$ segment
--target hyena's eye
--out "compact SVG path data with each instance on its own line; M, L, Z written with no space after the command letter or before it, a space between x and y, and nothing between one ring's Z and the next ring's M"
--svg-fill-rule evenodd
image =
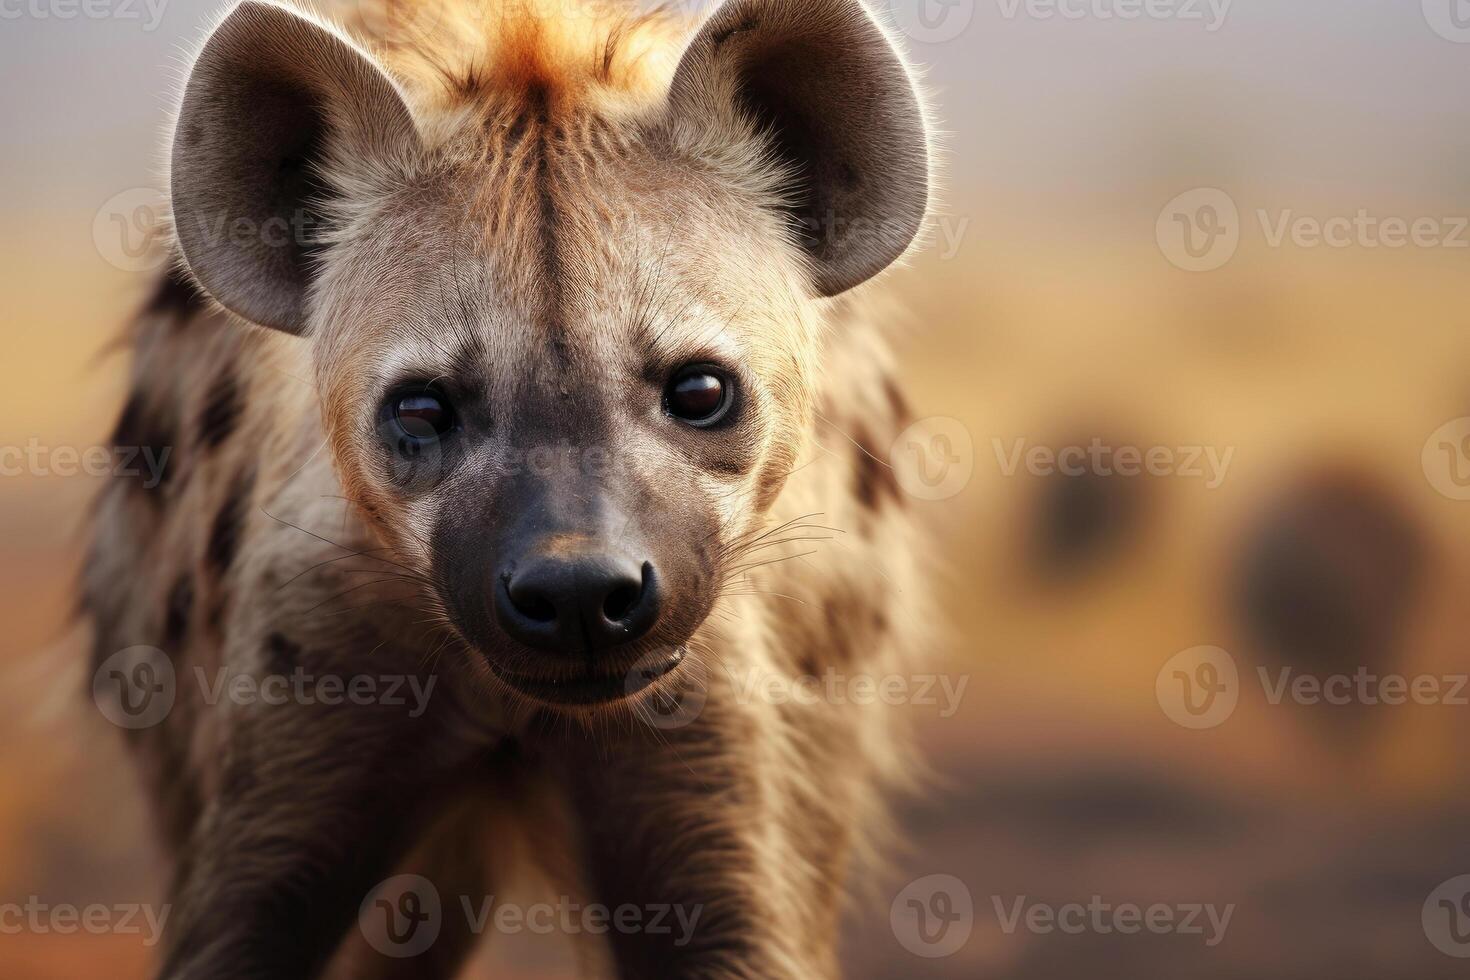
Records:
M665 409L671 416L696 427L712 427L724 419L729 413L734 402L735 382L727 373L712 365L698 364L684 367L673 375L665 392Z
M431 387L417 387L397 391L388 397L384 413L395 437L409 444L421 446L441 439L456 427L456 418L452 405L443 392Z

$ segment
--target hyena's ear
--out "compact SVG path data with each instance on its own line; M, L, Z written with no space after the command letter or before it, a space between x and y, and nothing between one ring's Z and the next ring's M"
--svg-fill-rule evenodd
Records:
M170 158L170 188L176 236L185 261L206 290L226 308L255 323L295 333L303 332L319 214L314 210L330 192L319 181L320 173L382 172L419 142L412 116L391 79L359 49L327 27L274 3L246 0L233 9L207 39L189 74L176 124Z
M774 142L774 149L794 179L782 196L811 260L816 292L830 297L868 280L901 256L920 229L928 207L930 170L925 115L915 83L891 41L859 0L726 0L695 37L676 70L670 97L676 125L706 130L704 138L749 139L747 121L754 121Z

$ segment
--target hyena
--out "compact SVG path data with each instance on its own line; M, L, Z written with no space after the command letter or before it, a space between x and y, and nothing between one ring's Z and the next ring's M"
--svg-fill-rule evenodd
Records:
M860 0L727 0L697 25L669 13L521 0L430 0L342 23L272 1L244 0L211 30L187 71L167 162L176 264L134 326L131 393L115 433L117 444L171 449L166 477L155 490L119 478L102 493L84 585L99 665L129 698L128 678L173 678L172 699L156 723L129 728L171 860L170 917L161 977L450 976L482 932L460 912L524 869L582 902L682 909L693 931L619 927L576 947L588 973L632 977L823 977L837 975L841 909L885 819L881 799L910 769L895 713L839 681L896 673L926 628L915 533L887 448L911 421L882 333L893 314L870 280L909 251L929 212L932 152L921 90L890 34ZM376 888L409 873L430 883L443 908L437 938L414 957L385 955L364 938Z

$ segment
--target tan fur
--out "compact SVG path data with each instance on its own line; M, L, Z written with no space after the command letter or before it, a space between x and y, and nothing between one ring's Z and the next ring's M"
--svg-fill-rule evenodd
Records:
M641 137L660 111L690 26L664 13L633 18L608 5L568 18L565 2L445 3L404 35L380 37L381 11L341 27L385 66L410 107L424 145L392 162L335 159L324 176L336 190L337 247L311 292L311 342L253 329L208 306L184 276L173 276L135 327L133 400L116 439L173 446L169 479L155 492L119 481L101 498L86 590L101 659L137 643L163 648L179 675L179 702L161 725L134 735L177 866L169 976L196 976L227 960L284 969L256 947L261 929L285 927L306 971L320 966L366 892L336 869L350 858L372 884L399 867L457 888L494 892L516 849L559 889L591 899L699 903L705 910L699 948L674 956L615 940L586 952L589 969L633 975L812 978L837 975L836 925L856 865L872 864L886 819L882 796L911 769L889 708L737 699L753 678L902 673L927 642L917 544L886 456L910 418L881 331L896 315L872 286L830 301L810 297L807 266L768 206L784 174L762 149L757 124L736 111L655 147ZM749 440L726 469L700 466L632 426L616 450L679 477L656 491L707 496L727 571L711 613L688 642L708 700L696 723L670 731L644 725L660 691L602 711L550 715L498 682L458 636L430 579L430 520L461 487L405 498L378 476L371 451L373 386L405 362L433 376L469 359L488 381L489 403L508 411L556 385L525 332L552 314L563 332L557 348L585 387L626 391L626 350L643 342L660 365L722 351L745 366L757 406ZM189 671L222 667L261 678L289 664L314 673L437 676L434 706L408 735L389 708L343 711L204 703ZM537 231L546 206L557 209L558 304L551 310ZM402 969L352 940L336 955L347 976ZM302 913L286 927L268 918L282 880L299 883ZM453 970L474 936L442 938L436 968Z

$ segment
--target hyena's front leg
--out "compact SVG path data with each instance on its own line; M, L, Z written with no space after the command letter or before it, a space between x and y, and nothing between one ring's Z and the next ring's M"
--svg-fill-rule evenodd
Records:
M219 980L223 978L305 978L317 976L329 960L370 891L391 873L424 825L441 809L456 777L470 763L470 750L447 733L437 711L412 718L404 705L349 703L300 703L215 706L231 713L215 787L179 861L172 890L167 954L160 976L169 980Z
M717 691L694 719L652 715L656 724L619 742L563 750L560 772L572 810L591 899L601 908L617 976L626 980L685 980L697 978L817 979L836 975L836 929L821 927L838 904L825 869L845 855L847 833L838 827L824 837L824 854L807 854L796 825L813 814L798 815L778 773L782 752L759 709L716 702Z

